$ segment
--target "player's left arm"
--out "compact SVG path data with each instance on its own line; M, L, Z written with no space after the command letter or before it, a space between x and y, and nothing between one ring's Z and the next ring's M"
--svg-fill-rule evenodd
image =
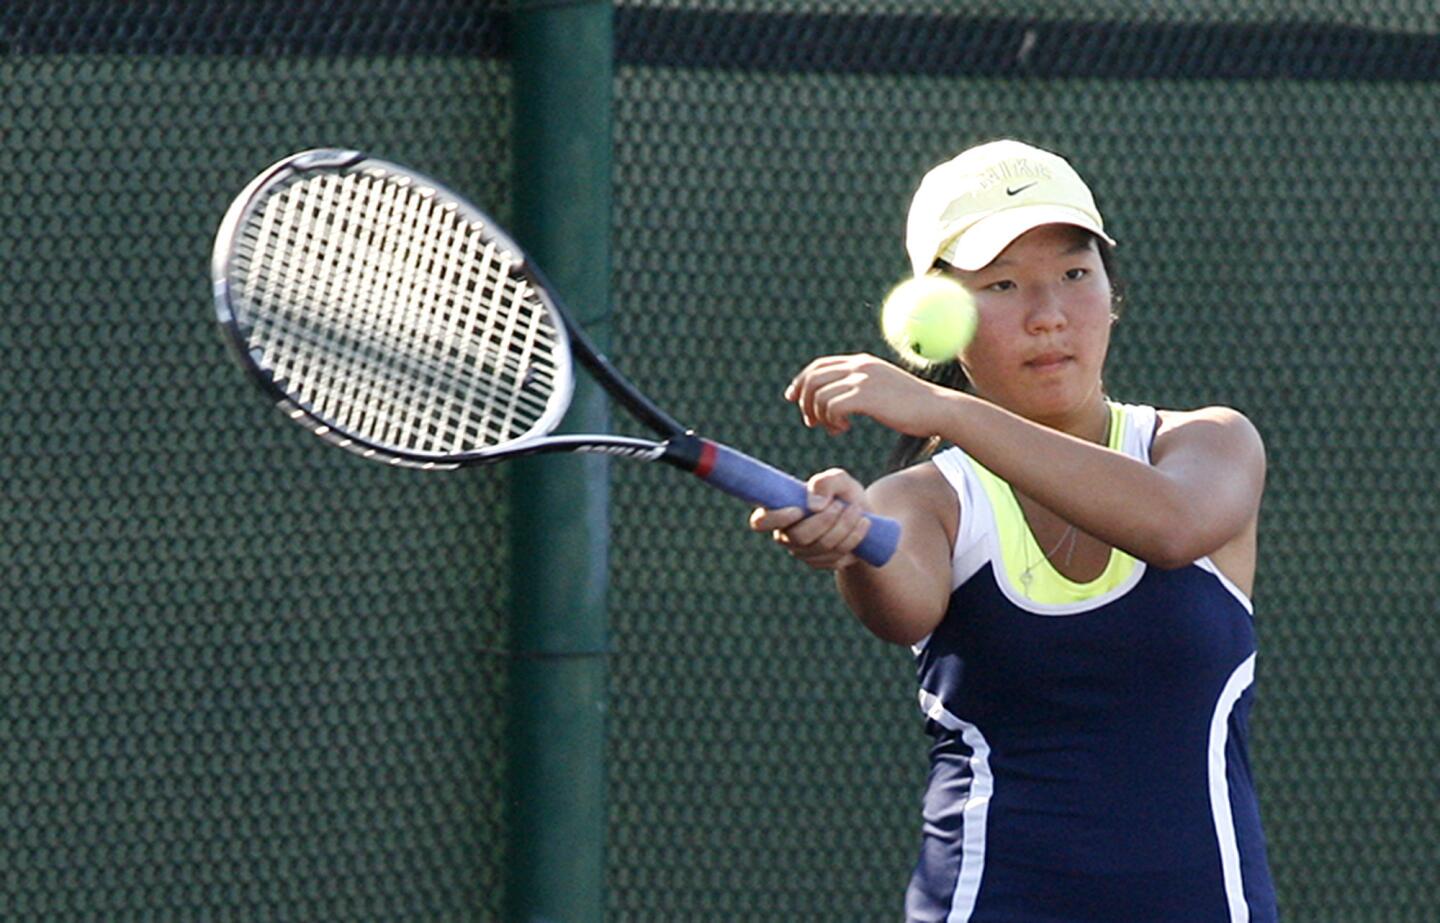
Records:
M1214 406L1192 411L1160 411L1160 427L1151 449L1151 466L1167 480L1176 527L1166 541L1159 542L1167 550L1158 565L1180 566L1212 553L1252 528L1259 511L1266 475L1265 447L1257 428L1241 413L1229 407Z
M1148 463L1026 420L992 404L963 395L964 401L952 409L953 439L980 462L1022 492L1090 534L1159 568L1182 567L1223 547L1246 532L1257 516L1265 475L1264 447L1256 428L1239 412L1222 406L1184 412L1164 411Z
M964 448L973 458L1028 496L1086 532L1162 569L1183 566L1219 549L1246 532L1256 519L1265 477L1265 449L1256 428L1239 412L1222 406L1184 412L1162 411L1149 463L1041 425L975 396L922 382L872 356L831 356L814 362L791 383L786 396L798 405L807 424L838 434L849 429L851 415L866 415L897 431L916 435L935 434Z
M1016 487L1085 531L1162 569L1184 566L1219 549L1246 533L1257 517L1265 476L1265 449L1256 428L1240 412L1221 406L1183 412L1162 411L1149 464L1099 445L1056 432L973 398L964 408L974 412L963 443L975 458Z

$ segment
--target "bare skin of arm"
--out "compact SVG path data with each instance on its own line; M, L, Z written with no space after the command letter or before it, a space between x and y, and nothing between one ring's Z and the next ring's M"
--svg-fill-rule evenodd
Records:
M786 395L798 405L807 424L842 434L856 414L870 417L898 432L935 435L964 447L971 456L1038 503L1090 535L1163 569L1182 566L1208 554L1246 592L1253 574L1255 525L1265 470L1264 450L1258 433L1244 416L1225 407L1163 414L1149 465L1087 440L1029 420L973 396L931 385L873 356L859 355L818 359L794 379ZM836 570L842 593L865 625L885 639L909 643L929 633L943 615L949 584L949 551L959 513L952 492L943 503L939 473L929 464L879 481L867 492L841 473L819 475L811 490L825 501L820 512L804 523L765 517L786 511L758 511L751 527L782 530L793 553L815 567ZM905 532L895 570L868 568L848 553L864 534L865 522L851 506L899 517Z

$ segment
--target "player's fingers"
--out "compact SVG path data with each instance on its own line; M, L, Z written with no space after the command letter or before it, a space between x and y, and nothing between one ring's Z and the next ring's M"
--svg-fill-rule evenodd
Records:
M812 398L813 414L817 423L825 427L832 435L848 431L851 425L851 418L854 413L863 413L864 409L858 403L861 397L860 382L851 374L816 388Z
M816 552L848 552L864 535L863 530L852 544L847 544L850 535L861 525L868 530L869 520L864 517L864 509L859 503L848 503L835 497L812 493L810 499L811 514L801 521L781 530L785 537L784 544L811 549Z
M787 386L784 393L786 399L795 403L807 420L808 426L814 418L813 396L817 389L849 374L858 357L852 356L827 356L814 360L795 376Z
M787 526L775 528L776 539L787 546L807 548L816 545L817 540L824 536L840 516L843 506L838 501L829 500L823 501L812 501L812 511L802 519ZM830 549L817 546L816 551L824 551Z
M807 482L807 510L754 510L750 526L760 532L771 526L771 537L794 557L812 568L831 571L857 561L852 552L868 531L871 522L865 517L865 490L862 484L842 468L833 468L813 475Z
M772 509L757 507L750 512L749 525L753 531L764 533L786 529L802 520L807 512L796 507L791 507Z
M823 381L813 381L809 383L803 397L798 403L806 425L812 428L822 427L833 434L848 429L849 423L847 413L837 412L833 405L834 398L849 387L848 378L835 378Z
M820 548L833 555L844 555L854 550L868 533L870 521L857 506L844 505L838 508L838 513L824 533L817 537L811 544L815 547Z
M868 532L870 522L857 507L842 505L835 500L826 510L787 530L776 530L775 539L795 557L810 566L822 569L833 569L854 561L853 551Z
M822 426L833 435L848 431L851 427L851 419L856 413L870 415L875 395L876 372L889 366L882 361L866 353L823 360L817 360L795 381L794 396L808 427Z
M829 380L830 374L822 369L818 369L813 364L794 379L786 389L786 397L794 403L799 411L806 426L811 427L816 425L817 420L813 397L816 389Z
M808 494L813 497L818 497L824 500L837 499L852 505L862 505L865 500L865 487L843 468L830 468L812 475L808 480L806 485Z
M811 361L795 374L785 389L785 396L787 400L795 400L803 389L805 382L812 376L822 371L829 363L829 357L820 357Z

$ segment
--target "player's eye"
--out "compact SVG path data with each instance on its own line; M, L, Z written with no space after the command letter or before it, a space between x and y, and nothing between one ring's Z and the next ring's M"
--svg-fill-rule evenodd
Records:
M1064 277L1069 281L1077 281L1085 277L1089 274L1089 269L1082 267L1078 267L1067 270Z
M1015 284L1013 280L1004 279L991 283L985 286L986 290L997 292L1009 291L1015 289Z

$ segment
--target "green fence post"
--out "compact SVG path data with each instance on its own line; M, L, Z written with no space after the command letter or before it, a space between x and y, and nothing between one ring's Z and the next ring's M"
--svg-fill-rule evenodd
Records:
M601 455L563 455L521 460L511 464L512 605L507 826L510 833L506 903L506 920L575 923L601 920L604 912L605 768L605 701L607 680L608 466ZM514 225L517 239L556 286L578 322L603 350L608 338L610 278L611 119L613 84L612 6L608 0L559 4L516 3L511 20L514 116ZM609 424L607 404L598 388L580 374L565 430L605 432Z

